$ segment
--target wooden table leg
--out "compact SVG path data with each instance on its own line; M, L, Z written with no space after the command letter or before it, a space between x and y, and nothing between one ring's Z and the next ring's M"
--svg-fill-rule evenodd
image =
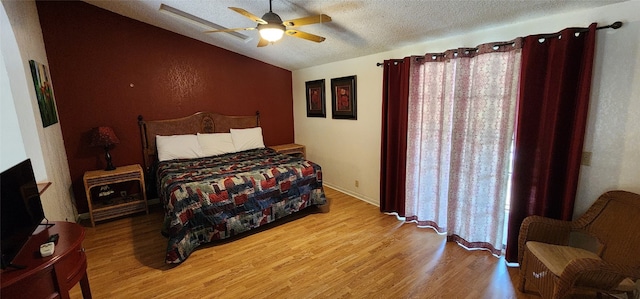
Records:
M89 282L87 274L85 270L84 276L81 278L80 283L82 294L84 299L92 299L92 297Z

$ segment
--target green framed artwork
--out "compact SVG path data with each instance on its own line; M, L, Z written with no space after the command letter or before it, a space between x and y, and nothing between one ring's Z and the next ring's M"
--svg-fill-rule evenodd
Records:
M58 122L55 100L49 72L47 66L30 59L29 63L32 75L39 109L43 125L43 127L47 127Z

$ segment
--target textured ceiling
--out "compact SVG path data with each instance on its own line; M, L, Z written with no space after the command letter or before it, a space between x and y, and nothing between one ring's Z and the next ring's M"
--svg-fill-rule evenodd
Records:
M611 4L626 0L471 0L427 1L371 0L349 1L327 0L273 0L273 12L286 20L325 13L332 18L332 22L298 27L302 31L326 37L325 42L317 43L285 35L282 40L265 47L257 48L258 34L256 30L240 32L250 38L243 40L225 33L203 33L203 31L213 29L160 12L161 3L202 19L228 28L255 27L255 23L227 7L240 7L259 17L269 11L269 2L265 0L188 0L85 0L85 2L146 23L178 33L285 69L294 70L341 60L392 50L400 47L473 30L506 24L521 20Z

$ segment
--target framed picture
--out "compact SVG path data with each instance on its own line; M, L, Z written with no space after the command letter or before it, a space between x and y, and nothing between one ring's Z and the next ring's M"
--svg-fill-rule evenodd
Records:
M44 127L54 124L58 122L56 107L52 86L49 73L47 66L30 59L29 63L32 75L40 113L42 121Z
M350 119L357 120L356 80L356 76L347 76L349 77L335 78L331 79L332 103L332 118L337 119Z
M307 117L326 117L326 111L325 109L326 105L325 96L325 79L320 79L322 80L308 81L306 83L306 97Z

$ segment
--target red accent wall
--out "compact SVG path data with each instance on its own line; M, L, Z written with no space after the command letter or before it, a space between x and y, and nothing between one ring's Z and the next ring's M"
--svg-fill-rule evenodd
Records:
M113 13L80 1L38 1L37 6L45 44L70 171L78 212L88 212L82 177L85 171L105 168L104 150L89 147L88 133L95 126L111 126L121 141L111 152L115 166L142 164L142 152L137 120L138 114L149 120L188 116L199 111L210 111L228 115L251 115L260 110L264 138L267 145L290 143L294 140L293 123L292 72L196 40Z

